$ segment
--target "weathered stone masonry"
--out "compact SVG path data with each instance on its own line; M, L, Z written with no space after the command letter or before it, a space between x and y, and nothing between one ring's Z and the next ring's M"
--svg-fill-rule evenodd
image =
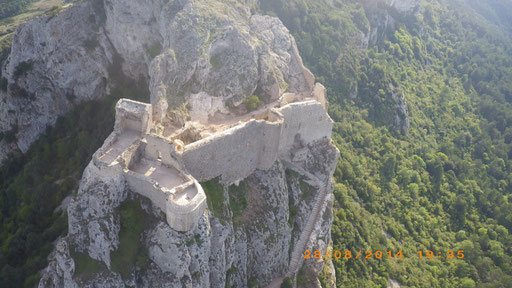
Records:
M168 224L174 229L180 231L188 231L194 227L206 208L206 196L199 182L219 177L223 183L236 183L249 175L256 169L269 169L276 160L301 161L304 148L308 143L331 136L332 122L325 110L325 89L317 83L310 97L301 99L297 95L286 93L269 108L259 112L258 116L243 120L233 127L185 145L180 139L172 140L156 133L152 121L152 105L125 99L120 99L116 106L116 119L114 130L102 146L93 156L93 163L97 168L97 173L113 175L121 173L130 189L150 199L155 206L165 212Z

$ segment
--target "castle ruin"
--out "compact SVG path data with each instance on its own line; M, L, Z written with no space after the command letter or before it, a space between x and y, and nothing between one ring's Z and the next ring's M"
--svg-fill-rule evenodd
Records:
M105 141L103 145L93 156L93 164L102 175L122 175L131 190L150 199L155 206L165 213L168 224L177 231L187 231L194 228L206 207L206 196L199 182L206 181L218 177L224 183L236 183L248 176L256 169L269 169L277 159L281 159L292 162L305 160L305 145L323 138L331 139L332 122L326 111L325 87L316 82L309 96L285 92L278 100L267 104L255 111L243 115L224 117L222 121L202 124L192 119L179 128L163 127L154 120L153 105L125 99L119 100L116 106L116 119L113 132Z

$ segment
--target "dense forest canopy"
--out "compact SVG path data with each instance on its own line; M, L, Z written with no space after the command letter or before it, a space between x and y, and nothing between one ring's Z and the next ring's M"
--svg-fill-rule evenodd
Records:
M261 6L267 13L279 16L294 35L306 64L327 87L330 104L329 111L335 122L334 140L342 153L335 176L336 211L332 231L334 250L404 251L404 259L368 260L334 260L338 287L385 287L389 278L411 287L507 287L512 279L511 239L509 232L512 227L512 206L509 202L512 188L512 72L512 44L510 36L511 1L421 1L418 9L407 15L378 1L279 1L263 0ZM463 260L438 259L419 260L417 251L464 251L466 256ZM407 116L409 127L396 127L395 118ZM394 25L385 22L383 15L393 17ZM405 103L407 108L406 116L397 108ZM365 37L373 33L378 36L365 43Z
M328 89L329 113L335 122L333 138L341 153L336 173L334 222L332 228L333 250L403 251L402 259L333 259L338 287L386 287L389 278L409 287L508 287L512 281L512 198L512 13L512 2L505 0L488 1L472 0L421 0L417 8L407 12L389 6L385 0L261 0L258 11L279 17L294 35L305 64ZM64 117L23 156L14 157L0 169L0 287L31 287L38 281L37 271L46 265L46 257L55 238L65 232L65 217L55 209L63 198L73 192L84 167L113 126L113 104L119 96L147 94L147 88L140 82L136 89L115 90L106 100L82 105ZM464 250L464 259L428 258L419 259L418 251L442 252ZM322 272L322 282L328 281Z
M4 18L16 15L23 11L31 2L34 2L34 0L0 0L0 20Z

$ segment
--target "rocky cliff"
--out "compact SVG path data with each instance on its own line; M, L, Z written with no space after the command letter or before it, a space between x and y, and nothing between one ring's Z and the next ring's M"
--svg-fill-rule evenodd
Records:
M328 182L335 167L339 151L328 142L323 141L307 146L307 158L299 165L295 166L279 161L270 169L256 171L237 185L222 185L212 181L202 186L215 192L209 194L209 208L195 229L184 233L175 231L168 226L159 209L151 206L150 202L125 189L124 185L111 178L97 179L88 179L88 167L85 172L79 192L73 199L68 210L69 216L69 235L59 240L54 251L50 256L50 265L44 272L39 287L124 287L128 286L149 287L264 287L274 279L283 277L288 273L294 247L299 242L315 204L319 204L319 214L311 228L311 233L303 249L325 251L330 241L330 227L332 220L332 186L324 187L315 185L316 180ZM120 203L127 199L139 199L149 224L140 235L142 255L148 258L140 263L122 263L129 268L127 273L116 272L116 261L124 261L116 252L123 244L122 225L118 211ZM323 263L307 259L303 266L313 277L323 268ZM84 253L95 268L92 272L84 268L84 259L72 258L73 253ZM317 203L323 188L327 188L326 198Z
M59 115L70 110L76 103L105 96L108 85L108 68L115 52L105 32L103 8L97 0L81 4L66 10L55 16L46 16L35 19L19 26L13 39L11 53L2 69L2 76L7 82L7 91L0 91L0 133L11 136L0 139L0 163L11 152L18 149L24 153L45 129L47 125L54 124Z
M7 92L2 92L0 104L1 132L15 134L14 141L1 140L0 159L16 148L24 152L43 130L76 103L105 95L111 87L109 67L121 63L125 74L135 79L141 77L149 80L155 122L177 122L177 108L185 106L185 115L206 122L228 113L239 116L247 112L246 97L254 95L264 104L277 99L284 92L311 94L315 78L303 65L294 41L288 31L277 18L252 14L247 4L235 1L148 0L144 1L112 0L91 0L68 8L60 13L39 18L20 26L13 42L12 51L2 73L8 82ZM269 170L257 170L238 183L221 183L216 179L203 183L208 197L208 208L196 228L186 233L173 231L166 223L164 217L148 200L129 191L121 178L93 173L94 165L89 165L84 172L79 189L68 208L69 234L57 242L48 267L43 272L39 287L226 287L263 287L273 280L294 275L303 264L302 272L314 278L324 263L311 260L303 263L300 257L304 249L325 250L330 240L332 193L331 177L336 165L338 152L328 138L303 147L301 160L292 164L278 159ZM127 209L123 203L136 203ZM133 211L139 211L134 220Z
M15 148L25 152L33 141L44 131L47 125L52 125L58 116L68 111L78 102L103 97L110 89L109 68L121 59L124 73L133 78L143 77L150 80L151 101L160 111L159 117L163 120L168 112L189 98L191 113L213 114L239 105L245 97L256 94L266 101L279 97L283 91L301 93L310 91L314 81L313 75L303 66L293 39L279 20L268 16L252 15L248 6L235 1L218 1L152 0L140 1L118 0L113 1L91 0L66 9L58 14L41 17L19 26L12 44L12 51L1 72L7 81L7 91L0 94L0 118L4 120L0 125L0 132L15 136L0 140L0 162Z

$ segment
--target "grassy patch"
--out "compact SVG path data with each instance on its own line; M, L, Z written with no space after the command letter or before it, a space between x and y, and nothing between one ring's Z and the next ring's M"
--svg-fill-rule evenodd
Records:
M192 237L188 239L187 238L186 245L188 247L192 246L195 242L195 237Z
M246 180L240 182L238 186L234 185L231 185L228 190L229 194L230 203L230 207L233 214L233 222L235 222L243 213L247 206L246 194L249 188Z
M14 32L17 26L35 17L43 15L47 11L51 9L56 6L62 6L65 1L61 0L40 0L29 5L21 11L22 13L1 19L0 20L0 40L2 36Z
M52 7L52 8L45 12L45 15L49 16L48 21L60 13L63 9L63 7L56 5Z
M236 272L238 270L237 267L233 266L232 266L227 270L226 275L226 279L225 288L229 288L231 287L230 282L232 274Z
M295 205L291 204L289 206L289 225L293 227L294 225L294 220L296 216L298 213L298 209Z
M297 283L306 283L307 281L307 277L306 272L304 266L302 266L299 270L297 276Z
M224 190L222 185L218 183L218 178L214 178L214 179L207 181L201 183L203 189L207 197L207 201L209 209L211 210L215 217L219 218L219 219L223 218L224 204Z
M161 53L162 47L160 43L158 42L156 42L152 44L147 50L148 55L153 59L154 58Z
M313 193L312 188L311 190L311 185L307 183L304 179L304 177L299 174L299 173L295 171L290 169L286 169L285 173L288 184L291 185L292 183L296 183L298 182L300 190L302 193L300 196L301 200L308 200L312 197Z
M15 33L10 33L3 36L0 36L0 67L2 66L4 62L7 58L9 53L10 53L11 47L12 38L14 34ZM5 83L3 87L5 87L5 88L2 89L6 89L6 83ZM0 76L2 76L1 71L0 72Z
M258 284L258 280L253 276L250 278L249 279L247 284L249 288L254 288L259 286Z
M87 278L100 271L100 267L102 263L90 257L87 253L80 252L74 251L73 248L70 252L71 256L74 260L75 264L75 271L74 276L78 276L83 278Z
M287 169L286 168L285 173L286 178L297 178L299 177L299 173L291 169Z
M195 241L198 246L202 246L201 245L203 241L201 238L201 235L199 234L195 234L194 237Z
M292 195L290 194L288 198L289 212L289 225L295 229L294 224L295 224L294 220L298 213L298 209L295 205ZM295 171L290 169L286 169L285 171L286 179L289 186L301 176Z
M215 70L219 70L221 68L222 64L219 55L212 55L210 58L210 63L213 69Z
M304 200L308 200L312 198L313 193L310 185L302 179L299 180L300 187L301 193L302 191L301 199Z
M314 287L316 282L316 277L312 271L304 266L302 266L297 275L296 281L297 285L297 288L308 287Z
M112 269L119 272L123 277L127 277L135 267L143 267L147 265L148 261L147 255L142 243L140 242L141 235L148 226L150 221L148 216L140 206L139 200L127 200L121 204L119 209L121 220L121 228L119 235L120 244L118 249L112 253Z
M287 277L283 280L283 281L281 285L280 284L280 288L292 288L293 286L293 280L291 278Z

